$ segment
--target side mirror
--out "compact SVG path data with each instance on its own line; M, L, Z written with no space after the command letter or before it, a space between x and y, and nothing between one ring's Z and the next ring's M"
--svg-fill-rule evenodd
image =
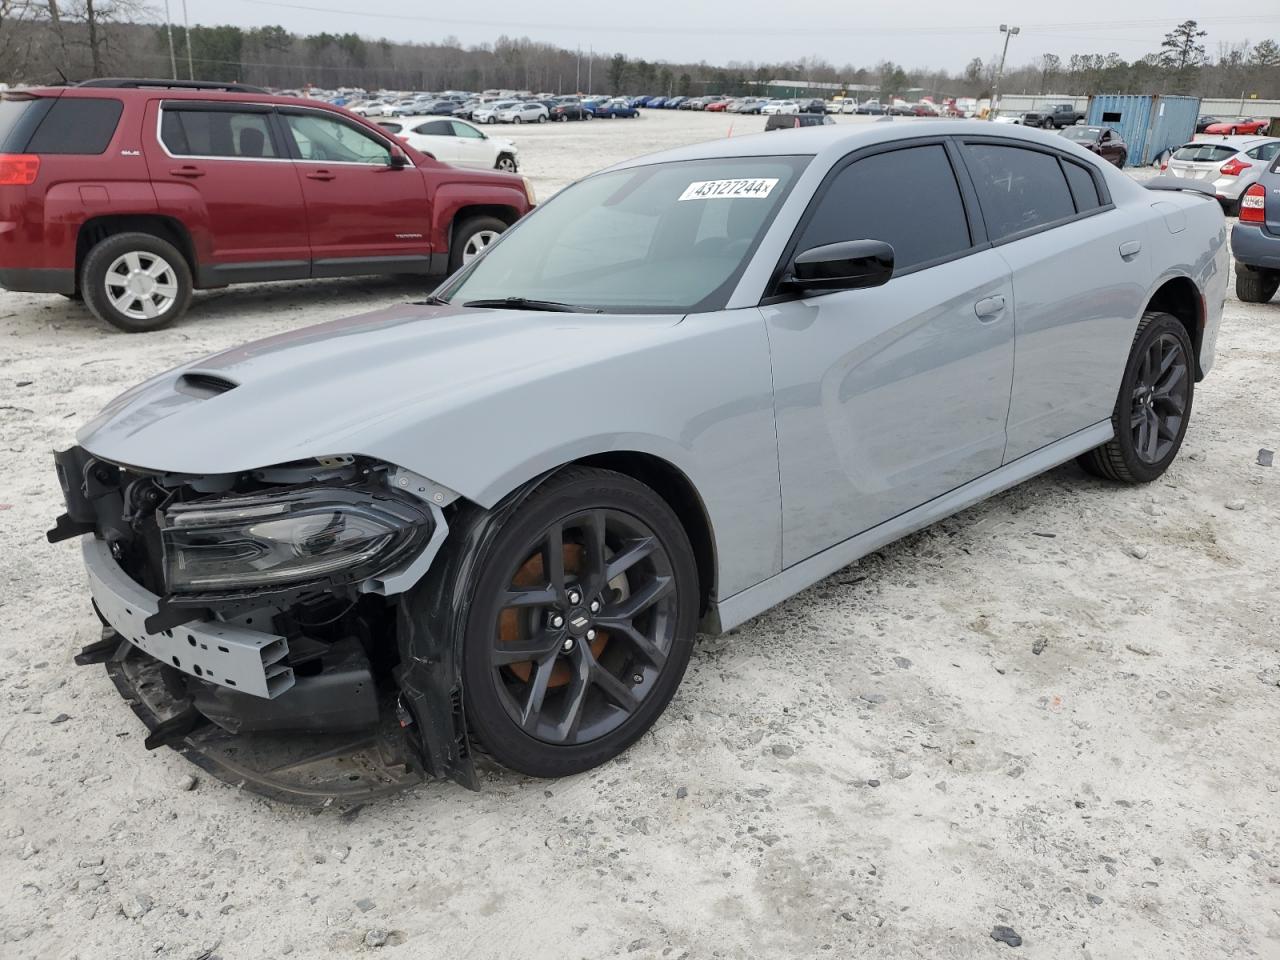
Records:
M402 169L409 166L409 158L402 148L397 145L392 145L390 151L390 157L388 165L391 169Z
M890 244L878 240L864 239L836 243L808 249L795 257L786 285L802 292L869 288L887 283L893 274L894 252Z

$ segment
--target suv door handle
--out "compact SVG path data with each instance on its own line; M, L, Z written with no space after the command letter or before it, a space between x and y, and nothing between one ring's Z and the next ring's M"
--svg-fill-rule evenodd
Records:
M325 181L332 181L336 175L327 170L317 170L306 174L307 177L314 180Z
M1126 260L1130 260L1140 252L1141 248L1141 240L1131 240L1120 244L1118 250L1121 257Z
M184 165L182 167L171 169L170 174L174 176L192 179L201 177L205 175L204 171L196 166Z
M994 319L1005 310L1005 299L1003 295L997 295L979 300L975 305L975 313L979 319L984 320Z

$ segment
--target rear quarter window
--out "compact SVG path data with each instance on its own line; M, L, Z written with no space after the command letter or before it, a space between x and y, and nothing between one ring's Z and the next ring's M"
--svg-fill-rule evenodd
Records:
M55 101L24 149L31 154L62 155L99 155L105 152L114 134L123 111L123 102L114 99L80 98L63 96Z
M1067 160L1063 160L1063 167L1078 212L1083 213L1097 208L1102 205L1095 180L1092 174L1080 164Z

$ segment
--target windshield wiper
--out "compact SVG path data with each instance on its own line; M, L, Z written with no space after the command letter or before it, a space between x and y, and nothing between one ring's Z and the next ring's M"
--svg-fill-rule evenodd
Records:
M483 308L502 308L522 310L553 312L570 312L599 313L603 311L595 308L589 308L553 301L533 299L522 297L508 297L504 298L480 299L465 302L461 306Z

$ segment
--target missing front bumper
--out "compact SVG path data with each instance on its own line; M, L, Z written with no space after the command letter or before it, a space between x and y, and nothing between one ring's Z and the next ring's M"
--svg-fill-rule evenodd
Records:
M261 731L230 733L214 724L196 709L182 673L137 649L109 627L104 627L102 640L85 651L78 663L104 660L107 672L124 698L149 731L147 747L169 746L219 780L275 800L307 806L356 805L421 783L426 778L399 725L394 708L380 710L376 725L352 732Z

